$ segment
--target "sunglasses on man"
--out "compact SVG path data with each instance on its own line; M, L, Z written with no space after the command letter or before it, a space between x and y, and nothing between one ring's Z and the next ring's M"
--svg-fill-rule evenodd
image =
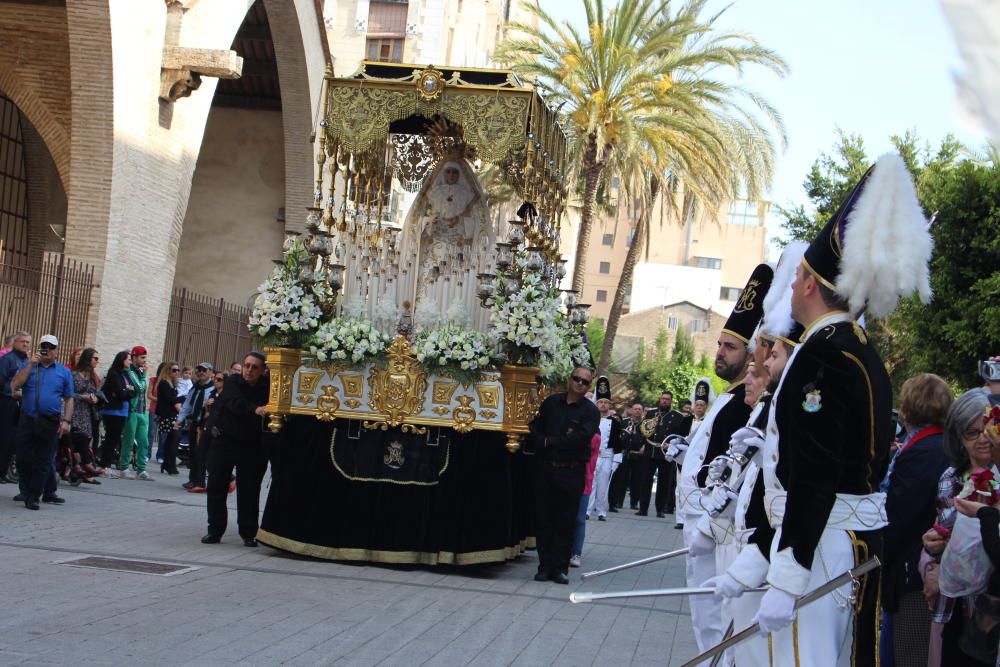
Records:
M590 379L583 378L576 375L572 375L571 378L572 380L585 386L589 386L591 383Z

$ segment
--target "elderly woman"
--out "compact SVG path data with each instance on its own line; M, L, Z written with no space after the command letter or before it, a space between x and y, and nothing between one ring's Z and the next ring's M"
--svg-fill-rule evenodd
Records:
M989 403L987 395L980 389L974 389L959 396L948 411L944 427L944 446L952 465L941 475L938 485L937 519L935 525L923 535L924 555L921 559L921 572L924 578L924 593L932 614L929 654L927 664L931 667L946 667L983 664L962 653L958 644L964 622L971 610L971 600L966 598L952 599L940 594L938 583L940 561L955 521L954 499L959 493L971 474L990 468L997 474L992 458L990 443L983 435L982 420Z
M883 488L886 492L886 508L889 524L885 531L882 604L887 616L884 631L892 630L892 642L883 641L883 646L893 647L896 667L923 667L927 664L928 640L931 618L922 593L923 585L918 566L922 550L922 536L935 522L939 479L948 466L943 433L946 416L953 401L952 393L946 382L937 375L926 373L908 379L903 385L901 392L900 418L907 434L893 457Z

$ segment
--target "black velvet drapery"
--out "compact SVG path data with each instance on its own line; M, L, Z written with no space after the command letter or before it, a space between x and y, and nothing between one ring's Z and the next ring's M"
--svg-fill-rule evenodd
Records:
M272 446L272 480L258 538L264 544L295 553L333 560L358 560L387 563L450 564L462 565L502 561L516 557L527 547L534 547L529 470L533 457L507 452L504 433L476 431L463 435L447 428L429 429L432 442L440 436L436 451L427 450L427 435L404 434L398 429L365 431L358 422L340 419L328 424L311 417L289 417Z

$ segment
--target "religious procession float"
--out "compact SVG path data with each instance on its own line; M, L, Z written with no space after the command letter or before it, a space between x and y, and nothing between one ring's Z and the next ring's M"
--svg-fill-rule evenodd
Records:
M566 271L559 253L559 222L566 203L566 137L539 93L510 72L364 62L355 76L325 79L325 109L318 136L316 202L306 213L306 234L287 236L282 259L262 286L250 322L251 333L264 343L270 371L269 429L277 434L272 461L272 481L258 540L275 548L321 558L395 563L464 564L504 561L533 546L528 477L532 452L523 437L548 386L564 380L575 365L590 361L581 331L588 308L558 286Z

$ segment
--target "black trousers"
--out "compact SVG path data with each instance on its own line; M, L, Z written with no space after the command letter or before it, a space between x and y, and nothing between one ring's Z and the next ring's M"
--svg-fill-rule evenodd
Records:
M237 520L239 535L244 539L256 537L259 525L259 499L262 480L267 468L268 460L263 446L259 442L245 443L231 441L223 436L212 440L208 453L208 482L207 491L208 535L222 536L227 528L228 514L226 503L231 476L235 467L237 486Z
M206 454L205 447L210 443L211 437L209 433L200 433L198 428L192 425L189 430L189 481L196 487L205 487L206 469Z
M580 502L585 484L585 465L581 462L575 462L569 467L545 461L536 461L533 482L535 496L536 538L539 561L539 571L550 574L567 573Z
M16 435L19 416L19 407L17 401L7 396L0 396L0 476L7 474L15 449Z
M42 498L55 497L57 488L57 484L54 472L54 460L59 438L54 430L48 435L41 436L35 433L33 424L34 420L23 413L19 420L17 435L17 466L20 488L26 500L37 501Z
M122 433L127 417L121 416L104 414L102 418L104 422L105 436L101 447L100 460L101 467L105 468L117 463L119 459Z
M632 467L632 463L626 455L615 470L610 481L609 494L609 505L613 508L620 508L623 506L626 493L629 484Z
M641 461L639 477L640 481L639 509L642 513L648 512L652 493L653 475L656 474L657 484L657 490L655 500L655 508L657 513L673 513L675 509L676 465L672 462L661 459L644 458Z

